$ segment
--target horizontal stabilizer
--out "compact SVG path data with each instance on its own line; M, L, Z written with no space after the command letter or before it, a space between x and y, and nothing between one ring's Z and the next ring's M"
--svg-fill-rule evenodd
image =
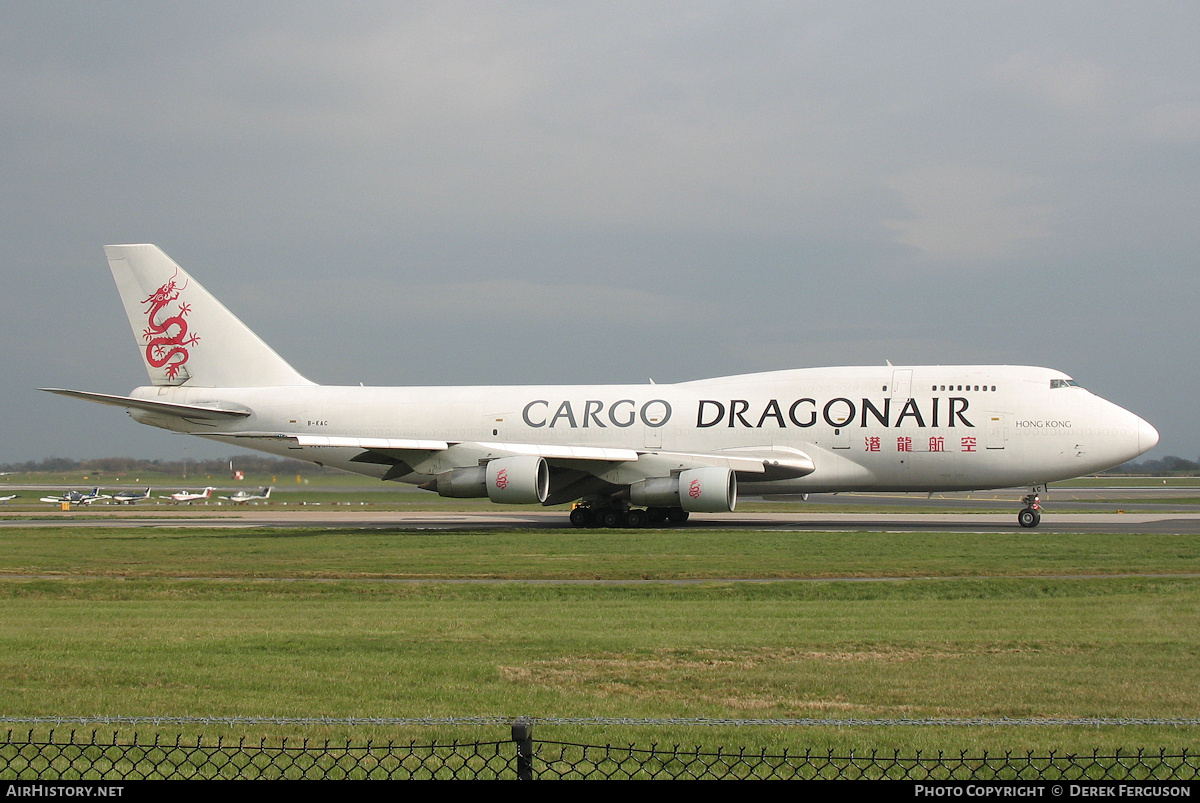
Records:
M222 406L218 403L191 405L73 390L52 388L41 388L43 391L102 404L192 419L205 419L224 420L248 417L252 414L248 409L236 409Z

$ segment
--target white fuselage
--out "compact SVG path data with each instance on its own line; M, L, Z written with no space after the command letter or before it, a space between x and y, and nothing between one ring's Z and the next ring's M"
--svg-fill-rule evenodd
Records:
M242 406L252 415L232 421L194 421L132 409L137 421L382 478L389 466L353 460L364 452L352 446L307 445L281 436L337 434L341 438L439 439L453 448L405 460L412 471L392 478L417 484L461 463L464 451L485 454L487 443L616 448L651 453L705 453L761 448L801 450L816 467L806 476L757 482L750 475L741 480L742 493L799 493L860 490L921 491L977 489L1037 485L1103 470L1138 456L1157 441L1157 432L1139 417L1076 386L1058 370L1020 366L889 366L798 369L662 385L566 386L382 387L295 386L220 388L155 386L136 389L133 397L180 404ZM662 473L653 460L616 463L596 475L619 485Z

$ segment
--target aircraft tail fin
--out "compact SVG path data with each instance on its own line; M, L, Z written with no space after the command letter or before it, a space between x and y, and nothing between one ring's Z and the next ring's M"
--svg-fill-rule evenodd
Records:
M150 244L106 245L105 252L148 373L153 385L182 385L208 387L252 387L314 384L306 379L158 247Z

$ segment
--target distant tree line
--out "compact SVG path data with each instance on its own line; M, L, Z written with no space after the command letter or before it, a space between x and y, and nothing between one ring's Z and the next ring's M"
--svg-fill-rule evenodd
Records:
M195 474L206 475L229 473L231 461L234 470L252 474L289 474L313 475L333 471L302 461L255 455L239 455L231 458L198 460L152 460L124 457L115 457L84 460L54 457L20 463L0 464L0 471L16 473L20 472L39 473L98 472L105 474L134 474L140 472L152 472L171 475Z
M1150 459L1137 462L1129 462L1112 469L1104 473L1137 474L1161 475L1172 474L1194 474L1200 471L1200 462L1187 460L1176 456L1166 456L1159 459Z

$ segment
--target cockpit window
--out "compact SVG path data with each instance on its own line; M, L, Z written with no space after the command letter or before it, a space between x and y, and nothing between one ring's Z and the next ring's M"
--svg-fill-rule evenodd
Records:
M1050 388L1053 389L1065 387L1080 387L1073 379L1052 379L1050 382Z

